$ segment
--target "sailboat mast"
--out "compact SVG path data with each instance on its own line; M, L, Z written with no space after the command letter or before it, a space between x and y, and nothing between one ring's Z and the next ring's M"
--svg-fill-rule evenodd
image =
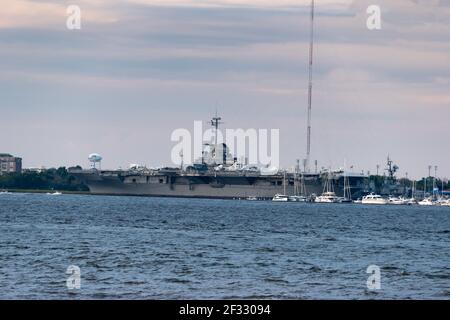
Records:
M308 98L308 103L307 126L307 147L306 164L306 168L308 172L310 171L309 164L310 164L311 142L311 125L312 103L312 96L313 74L313 51L314 45L313 47L314 37L314 10L315 4L313 0L311 2L311 16L310 37L309 60L309 75Z

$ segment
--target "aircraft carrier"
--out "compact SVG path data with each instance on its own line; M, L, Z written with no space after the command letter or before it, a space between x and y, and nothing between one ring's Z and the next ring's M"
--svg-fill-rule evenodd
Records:
M236 172L213 172L209 170L200 170L193 172L187 172L176 169L166 169L133 171L135 170L101 171L96 169L86 170L72 170L71 174L76 176L88 186L92 194L103 195L125 195L171 197L213 198L228 199L243 199L248 198L271 199L277 194L297 195L297 181L300 185L300 180L292 173L264 176L258 173ZM322 194L324 182L328 179L328 172L318 174L303 174L304 188L303 195L310 196ZM349 182L352 198L359 198L367 188L366 178L362 175L347 175ZM342 172L334 172L333 177L335 191L338 196L343 196L345 174Z
M202 159L195 164L176 168L161 168L151 169L135 165L131 166L129 170L102 170L95 168L95 162L93 168L86 170L74 168L70 169L70 173L86 184L92 194L103 195L128 195L143 196L209 198L234 199L254 198L259 199L272 199L276 194L293 195L312 197L322 194L325 183L331 180L334 190L338 196L343 196L345 184L353 199L360 197L368 190L368 178L363 174L340 171L323 170L319 172L309 172L300 170L298 160L296 168L290 171L276 168L265 169L238 163L236 158L229 159L229 153L226 145L222 144L219 149L224 152L221 166L216 164L215 153L215 147L209 145L209 151L204 151Z

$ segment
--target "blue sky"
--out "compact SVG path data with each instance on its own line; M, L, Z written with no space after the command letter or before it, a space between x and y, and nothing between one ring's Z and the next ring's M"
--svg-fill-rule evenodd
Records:
M308 0L271 1L267 0L196 1L188 0L96 0L48 1L9 0L0 13L0 111L5 138L0 140L0 152L9 152L23 157L25 166L87 165L87 155L95 151L105 156L103 167L114 168L134 163L156 166L170 164L171 132L178 128L192 129L194 120L209 120L217 105L227 128L279 128L281 140L281 163L289 167L305 154L308 41ZM450 151L445 140L450 132L450 0L353 1L349 0L317 0L316 41L314 79L312 156L323 166L341 167L344 160L358 169L376 171L376 164L384 164L388 152L404 172L419 178L426 173L428 164L439 165L438 174L450 177ZM382 9L382 30L370 32L366 27L366 8L376 2ZM82 30L66 29L66 9L69 4L79 5L82 11Z

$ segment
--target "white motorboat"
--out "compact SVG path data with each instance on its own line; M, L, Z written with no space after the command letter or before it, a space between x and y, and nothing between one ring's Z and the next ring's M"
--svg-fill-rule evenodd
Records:
M58 191L56 191L52 193L47 193L47 195L56 196L62 195L62 193Z
M361 203L364 204L369 204L382 205L386 205L388 202L388 200L384 198L379 195L372 193L363 197Z
M246 200L251 201L257 201L258 199L259 198L252 196L250 196L246 198Z
M320 203L336 203L340 200L339 199L334 192L324 192L323 194L315 198L315 202Z
M308 201L307 197L303 196L289 196L288 199L288 201L293 202L306 202Z
M423 199L424 200L418 202L419 205L424 206L433 206L435 204L432 199L433 198L427 198Z
M396 197L390 196L388 199L388 204L393 205L406 205L408 201L402 197Z
M275 202L288 202L289 200L289 196L285 195L277 194L273 197L272 201Z
M443 206L449 206L450 208L450 199L448 199L446 200L441 202L440 205Z
M331 173L331 169L328 174L327 180L324 187L323 193L319 196L315 198L315 202L318 203L337 203L339 200L333 189L333 185Z

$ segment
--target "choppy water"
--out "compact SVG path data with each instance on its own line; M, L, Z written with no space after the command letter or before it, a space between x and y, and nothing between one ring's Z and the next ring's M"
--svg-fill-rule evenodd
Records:
M0 195L0 298L5 299L219 299L243 298L250 299L332 299L336 298L353 299L450 299L450 208L311 204L185 199L79 196L68 195L56 196L21 194ZM70 264L81 267L81 290L69 291L66 286L66 269ZM374 292L367 290L366 283L368 276L366 270L369 265L378 265L381 269L381 290Z

